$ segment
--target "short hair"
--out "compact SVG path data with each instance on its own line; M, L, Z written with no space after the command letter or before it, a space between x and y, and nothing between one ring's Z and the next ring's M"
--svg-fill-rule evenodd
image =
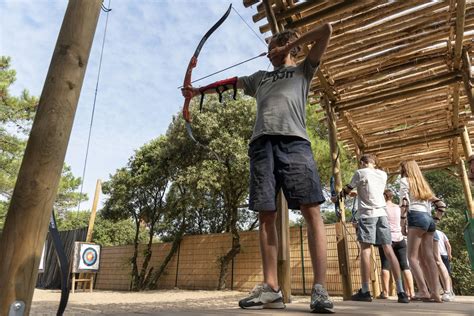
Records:
M393 191L389 189L385 189L383 194L386 201L391 201L393 199L394 195Z
M271 38L270 42L274 40L275 40L278 45L278 46L282 46L286 44L292 40L294 41L300 37L300 35L297 31L290 29L288 29L281 32L274 34ZM290 53L292 57L296 57L299 52L300 52L301 48L299 46L294 48L290 51Z
M363 154L360 158L360 162L362 162L366 164L371 163L375 165L377 164L376 157L374 155L370 154Z

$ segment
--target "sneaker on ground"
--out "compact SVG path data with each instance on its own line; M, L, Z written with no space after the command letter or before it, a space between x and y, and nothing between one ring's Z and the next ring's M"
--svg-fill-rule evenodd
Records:
M313 288L311 296L311 300L310 307L312 313L334 313L333 307L333 303L330 299L328 294L326 290L322 285L316 284Z
M455 296L453 292L447 291L443 293L442 297L442 301L447 302L455 301L454 300L454 296Z
M409 303L410 300L409 299L408 295L404 292L399 292L398 294L397 292L398 299L398 303Z
M370 291L369 291L365 293L362 292L362 289L359 289L359 290L356 294L352 295L351 299L354 301L363 301L370 302L372 301L372 297L371 296Z
M272 309L281 309L285 308L285 304L283 302L283 298L281 290L275 291L269 286L266 284L261 284L254 287L249 296L239 301L239 306L244 309L261 309L265 308Z
M386 299L389 297L384 293L386 292L382 292L379 294L380 295L375 298L379 299Z

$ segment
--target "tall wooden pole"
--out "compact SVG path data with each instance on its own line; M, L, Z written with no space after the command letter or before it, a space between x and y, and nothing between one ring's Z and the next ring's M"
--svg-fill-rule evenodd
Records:
M86 239L86 242L90 242L92 241L93 229L95 221L98 204L100 194L101 190L101 181L102 180L98 179L96 184L96 188L90 217L89 222Z
M289 213L288 206L282 191L280 190L277 197L277 231L279 243L278 252L277 268L279 284L282 291L284 303L291 303L291 277L290 254L289 222ZM278 24L270 3L268 0L263 0L263 2L267 19L271 27L272 34L278 33L283 29L282 25Z
M470 215L471 218L474 218L474 205L470 186L468 177L463 159L459 159L458 164L458 171L460 175L462 183L466 202Z
M344 202L342 200L340 204L341 212L341 216L336 225L337 252L338 252L339 269L342 277L343 293L343 299L346 300L351 298L352 292L352 284L347 235L346 230ZM330 147L332 167L332 171L335 181L335 187L337 192L342 191L342 178L340 170L339 151L337 143L337 129L334 108L325 94L321 100L322 105L326 112L328 127L328 134Z
M10 204L0 244L0 315L7 315L11 305L20 301L25 304L25 315L29 314L42 249L46 235L53 205L55 199L76 109L101 8L102 0L70 0L63 21L31 131Z
M474 205L470 186L469 181L463 159L459 159L458 165L459 173L461 177L466 203L470 213L472 219L474 217ZM471 144L468 131L466 127L463 127L463 131L461 134L461 141L465 157L468 159L473 153Z

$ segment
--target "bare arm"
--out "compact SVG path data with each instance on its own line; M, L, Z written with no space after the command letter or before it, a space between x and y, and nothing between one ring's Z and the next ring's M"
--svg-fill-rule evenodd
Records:
M452 258L452 250L449 240L446 240L445 243L446 248L448 255L449 260L453 259Z
M320 61L322 56L326 50L332 33L332 26L327 23L322 25L321 25L304 34L299 38L293 42L289 43L289 51L293 48L310 42L314 42L306 58L312 66L317 66Z

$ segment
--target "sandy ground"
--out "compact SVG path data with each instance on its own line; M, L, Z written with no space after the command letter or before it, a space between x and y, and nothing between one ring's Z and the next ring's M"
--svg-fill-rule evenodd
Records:
M199 315L276 315L281 314L286 316L293 315L303 315L309 313L309 296L295 296L285 310L270 310L250 311L240 309L237 304L238 300L246 296L246 293L234 291L197 291L175 290L160 290L136 293L132 292L121 292L107 291L81 292L71 293L65 315ZM409 304L397 304L395 298L387 300L376 300L371 303L343 301L338 297L334 298L337 314L356 315L459 315L474 316L474 297L456 297L456 302L442 304L414 302ZM60 291L42 290L36 289L34 295L31 315L54 315L60 300Z

